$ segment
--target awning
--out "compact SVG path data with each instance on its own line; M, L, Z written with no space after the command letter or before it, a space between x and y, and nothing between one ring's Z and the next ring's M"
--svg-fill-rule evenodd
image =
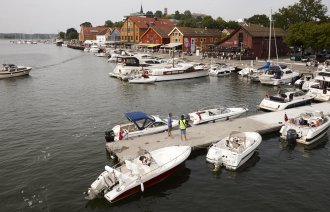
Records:
M170 43L168 44L163 45L160 47L165 48L174 48L178 46L181 46L183 44L181 43Z
M155 121L154 117L148 115L142 112L138 111L134 112L129 112L125 113L125 115L129 121L133 122L137 127L139 130L143 130L146 126L147 123L151 121L154 122ZM149 119L150 121L148 121Z
M162 44L154 44L144 43L140 43L142 44L137 44L137 46L148 47L152 47L150 48L159 46Z

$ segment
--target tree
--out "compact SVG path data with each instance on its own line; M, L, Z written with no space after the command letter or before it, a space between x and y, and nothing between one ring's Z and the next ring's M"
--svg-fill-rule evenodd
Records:
M61 39L65 39L65 32L62 32L62 31L58 33L58 37Z
M113 26L114 27L116 27L121 28L123 24L123 22L121 21L117 21L119 22L115 22Z
M301 47L303 51L307 48L312 48L313 50L317 52L320 50L330 48L330 37L328 36L330 33L330 23L322 23L318 24L311 22L307 22L309 23L299 23L293 24L288 28L287 35L285 39L285 41L288 45L296 47Z
M163 15L162 11L158 10L154 13L155 18L162 18L163 16Z
M222 30L225 29L227 26L227 22L225 21L220 17L219 17L215 20L217 23L217 25L221 31Z
M92 24L89 22L85 22L81 24L80 23L80 27L92 27Z
M181 15L179 11L175 11L174 16L173 18L177 20L181 20L182 15Z
M285 7L281 8L278 12L274 14L273 18L275 19L275 25L284 29L288 29L291 24L297 24L295 23L306 22L304 23L311 22L325 22L330 19L329 18L326 14L328 10L326 6L321 3L321 0L300 0L299 3L295 3L295 4L286 8Z
M196 21L192 18L188 18L190 19L186 19L179 21L180 22L176 25L186 27L191 27L195 28L199 26L197 25Z
M226 27L227 28L233 29L237 29L239 26L238 22L236 21L231 20L227 22Z
M66 38L67 40L78 39L78 35L79 35L76 29L72 28L68 28L70 29L67 29L66 34Z
M210 16L206 16L202 19L201 26L201 27L206 28L218 28L218 25L216 21Z
M154 17L154 15L152 11L148 11L147 13L146 11L146 17L150 17L150 18Z
M111 20L107 20L107 22L106 20L104 26L107 27L113 27L114 25L114 24Z
M269 27L269 17L264 14L260 15L254 15L251 17L245 20L248 22L248 23L261 25Z
M188 19L192 18L192 15L190 11L189 10L185 10L187 11L184 11L183 16L184 14L184 18Z

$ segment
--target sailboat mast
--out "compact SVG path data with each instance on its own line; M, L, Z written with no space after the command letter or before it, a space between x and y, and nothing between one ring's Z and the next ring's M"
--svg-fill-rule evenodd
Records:
M270 19L269 34L269 48L268 57L268 61L270 61L271 49L271 36L272 22L272 11L271 9Z

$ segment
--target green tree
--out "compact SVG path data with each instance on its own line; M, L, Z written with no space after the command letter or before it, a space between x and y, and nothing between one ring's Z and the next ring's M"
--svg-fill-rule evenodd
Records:
M183 14L185 19L189 19L192 18L192 14L191 14L190 10L186 10L186 12L185 10Z
M260 15L254 15L251 17L245 20L249 23L253 24L257 24L265 26L268 26L269 28L269 17L264 14Z
M222 30L225 29L227 26L227 22L220 17L219 17L215 20L217 23L217 25L221 31Z
M273 15L273 19L275 20L275 26L280 27L284 29L288 29L291 24L294 24L302 22L306 23L309 22L325 22L330 19L329 18L326 14L328 10L326 6L322 4L321 0L300 0L299 3L295 3L295 4L287 7L287 8L283 7L277 12Z
M181 20L182 15L181 15L179 11L175 11L173 18L177 20Z
M179 21L180 22L176 25L186 27L191 27L195 28L199 26L197 25L196 21L192 18L188 18L190 19L186 19Z
M150 18L154 17L154 15L152 11L147 11L146 13L146 17L150 17Z
M107 20L107 22L106 20L104 26L107 27L113 27L114 25L114 24L111 20Z
M162 11L158 10L154 13L155 18L162 18L163 16L163 15Z
M328 36L330 33L330 23L322 23L318 24L311 22L307 22L309 23L299 23L293 24L288 28L287 35L285 39L285 41L288 45L297 47L301 47L303 50L307 48L312 48L315 52L319 52L321 50L325 48L330 48L330 37Z
M119 22L115 22L113 26L114 27L116 27L121 28L123 24L123 22L121 21L117 21Z
M67 28L66 34L66 38L67 40L78 39L79 34L78 34L77 30L73 28L69 28L68 30Z
M236 21L231 20L227 22L226 27L227 28L233 29L237 29L239 26L238 22Z
M80 27L92 27L92 24L89 22L85 22L81 24L80 23Z
M62 32L62 31L58 33L58 37L61 39L65 39L65 34L66 36L65 32Z
M206 28L204 27L209 28L218 28L218 25L216 21L210 16L205 16L202 21L201 23L201 27Z

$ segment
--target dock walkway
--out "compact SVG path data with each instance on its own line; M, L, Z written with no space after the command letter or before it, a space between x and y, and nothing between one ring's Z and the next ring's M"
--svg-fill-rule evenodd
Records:
M323 111L325 115L330 113L330 102L325 102L286 110L259 114L226 121L221 121L213 123L209 123L200 125L194 125L187 129L187 141L181 141L180 136L180 131L176 130L172 131L172 137L167 137L167 132L132 138L125 140L107 143L106 144L106 149L109 153L117 156L120 161L137 157L144 149L149 151L168 146L177 145L190 145L193 150L210 146L213 143L229 135L230 131L254 131L258 132L262 135L278 131L283 124L284 120L284 114L286 113L289 118L294 117L304 112L311 112L316 110Z

